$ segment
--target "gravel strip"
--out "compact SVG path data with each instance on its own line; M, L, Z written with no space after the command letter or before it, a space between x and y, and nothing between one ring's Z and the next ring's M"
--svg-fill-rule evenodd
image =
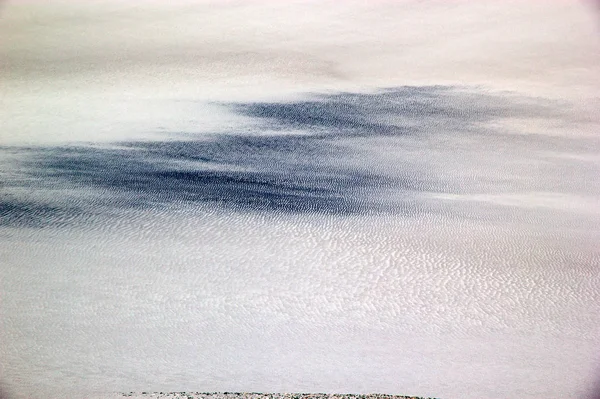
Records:
M381 394L333 394L317 393L313 394L291 393L276 393L272 394L266 393L233 393L229 392L217 393L185 392L147 392L137 393L132 392L128 393L122 393L122 397L127 397L131 399L156 398L187 399L437 399L412 396L408 396Z

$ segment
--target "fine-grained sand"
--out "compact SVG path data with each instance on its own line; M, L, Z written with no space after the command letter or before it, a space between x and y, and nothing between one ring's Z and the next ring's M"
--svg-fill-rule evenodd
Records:
M144 391L398 393L454 399L580 399L595 384L600 372L600 91L599 15L593 1L399 1L17 0L0 2L0 386L0 399L235 398L222 394L140 394ZM269 399L304 399L277 395Z

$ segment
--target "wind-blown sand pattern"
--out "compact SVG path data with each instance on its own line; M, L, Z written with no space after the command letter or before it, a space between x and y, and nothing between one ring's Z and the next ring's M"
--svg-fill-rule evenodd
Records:
M310 2L90 1L33 0L3 3L0 25L2 70L0 108L0 367L1 399L106 398L139 391L130 397L207 397L237 399L239 394L173 394L169 392L330 392L408 394L448 399L581 398L592 391L600 371L600 194L600 58L597 17L586 3L487 1ZM369 395L251 395L251 399L375 398Z

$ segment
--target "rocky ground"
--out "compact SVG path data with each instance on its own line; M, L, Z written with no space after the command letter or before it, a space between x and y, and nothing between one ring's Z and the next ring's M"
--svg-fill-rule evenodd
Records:
M384 394L365 394L361 395L353 394L327 394L323 393L309 394L287 393L270 394L266 393L229 393L231 392L215 393L187 392L146 392L138 393L131 392L127 393L122 393L122 397L127 397L131 399L159 398L172 399L436 399L434 398L424 398L413 396L390 395Z

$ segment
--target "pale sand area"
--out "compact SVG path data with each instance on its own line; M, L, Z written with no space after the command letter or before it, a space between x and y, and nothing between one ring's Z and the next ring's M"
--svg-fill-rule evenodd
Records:
M597 109L600 84L600 57L597 13L591 2L551 1L543 2L521 1L442 2L438 1L356 2L287 2L135 1L127 2L107 1L37 0L31 1L9 1L3 5L0 27L2 65L0 107L0 144L117 140L154 136L163 129L186 132L213 131L234 126L243 126L249 122L201 101L240 101L289 98L305 93L331 91L362 91L406 85L467 85L576 102L578 111L593 117Z

